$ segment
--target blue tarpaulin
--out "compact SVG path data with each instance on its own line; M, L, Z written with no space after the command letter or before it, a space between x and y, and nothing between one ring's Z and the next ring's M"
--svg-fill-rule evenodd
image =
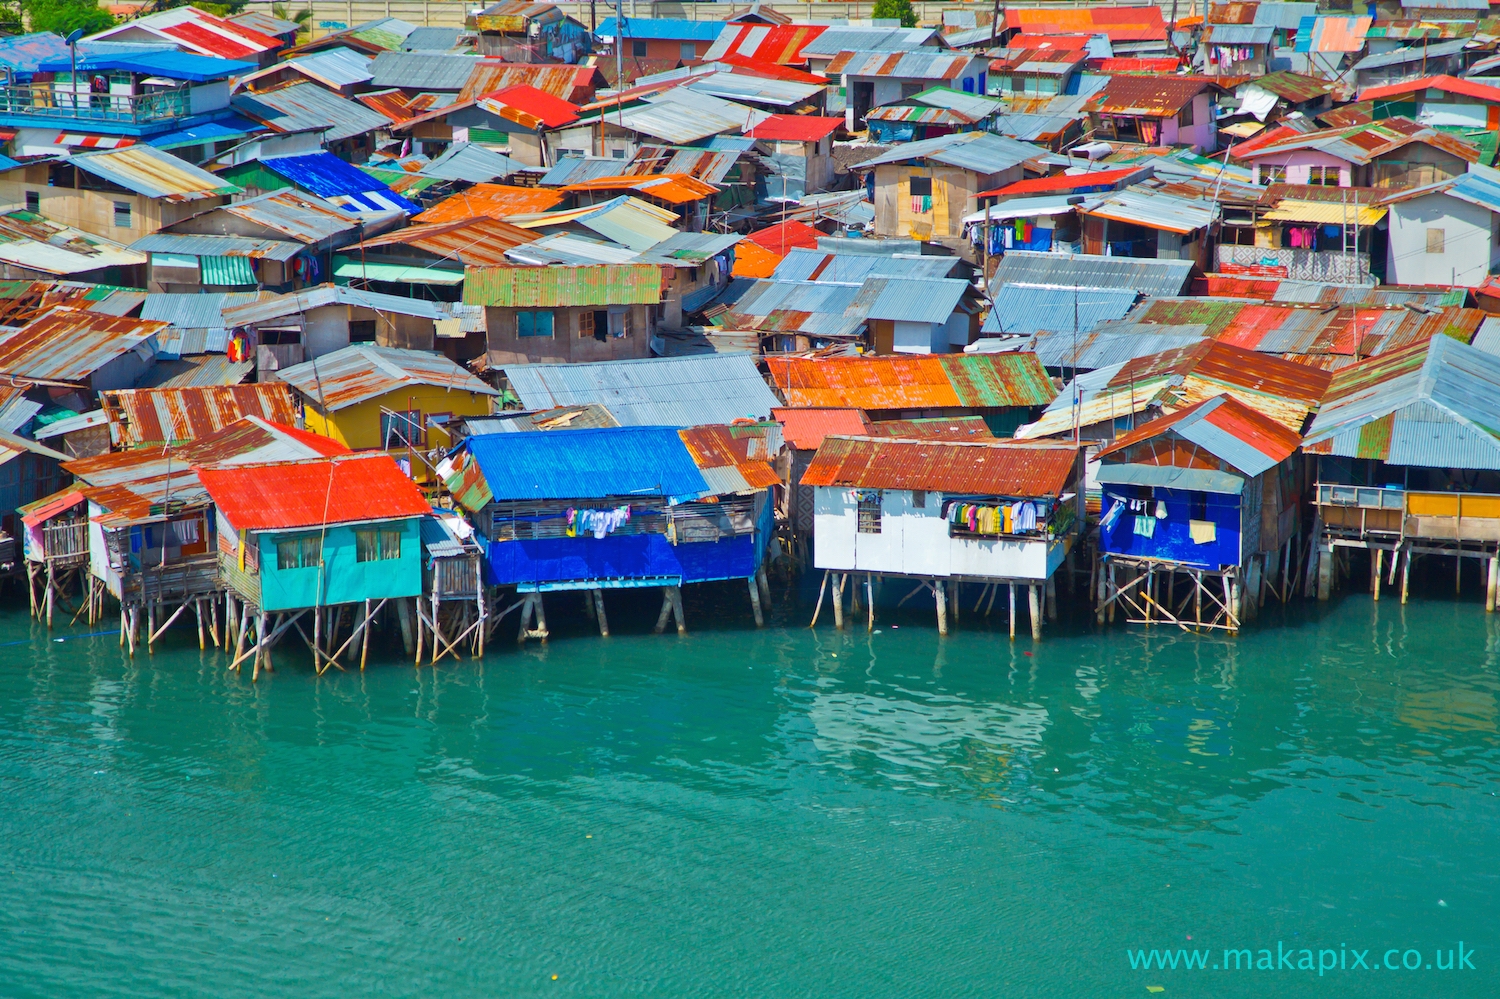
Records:
M260 164L300 188L325 199L350 212L400 210L412 215L420 211L420 207L397 194L380 181L328 151L320 151L315 153L263 158Z
M708 486L675 427L644 426L477 435L466 442L495 500L570 499L582 500L637 496L660 496L676 502L708 495Z
M236 139L268 130L265 126L239 115L234 115L226 118L198 124L191 127L157 136L148 140L148 144L161 149L170 149Z
M683 584L727 579L746 578L756 573L755 539L750 534L712 542L682 543L674 545L662 534L613 535L605 538L557 538L490 542L488 549L489 583L500 585L576 581L678 577ZM555 436L555 432L512 435L547 438Z
M92 53L80 48L76 65L79 72L90 72L115 70L150 75L191 82L218 80L250 72L257 68L255 63L218 58L182 52L158 50L122 54L115 52L108 54ZM68 54L40 61L39 70L45 72L70 72L74 63Z

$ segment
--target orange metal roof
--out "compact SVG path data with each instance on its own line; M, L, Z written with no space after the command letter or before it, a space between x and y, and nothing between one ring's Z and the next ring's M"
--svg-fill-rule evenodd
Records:
M545 212L557 206L565 196L555 189L518 187L498 184L477 184L464 191L446 198L415 217L414 221L424 223L465 221L481 216L502 220L512 216Z
M1200 93L1216 85L1205 77L1181 76L1126 76L1113 76L1100 93L1085 103L1085 110L1108 113L1159 117L1176 115Z
M1052 402L1057 390L1033 352L995 354L824 358L767 357L773 386L792 407L852 407L867 410L946 408L1001 408L1011 406L1042 406Z
M723 425L703 425L680 430L679 434L695 463L701 469L735 467L751 488L762 489L781 484L781 480L769 462L763 427L747 426L742 428Z
M430 504L390 456L383 453L364 453L329 459L197 468L196 473L222 515L237 529L257 531L314 527L326 524L351 523L420 516L430 513Z
M788 408L772 408L770 417L782 424L784 437L789 445L796 450L816 450L822 443L827 435L845 435L860 436L870 433L871 424L861 410L850 408Z
M1060 496L1074 474L1079 449L1076 445L1011 441L973 442L864 438L831 436L825 439L800 481L803 485L865 488L930 490L991 496L1040 498Z
M747 240L742 240L736 247L732 276L740 278L769 278L784 258L784 254L778 253Z
M1005 9L1004 28L1039 34L1105 34L1111 42L1134 41L1161 41L1167 39L1167 28L1159 7L1093 7L1060 9L1056 8L1009 8Z
M992 440L997 439L981 416L956 416L949 417L878 421L871 423L867 436L908 438L930 440Z
M0 342L0 372L35 379L78 383L88 380L98 369L168 326L166 322L114 317L91 311L59 308L30 322Z
M1500 88L1476 81L1457 78L1450 75L1438 75L1397 83L1366 88L1359 93L1359 100L1376 100L1406 94L1415 94L1429 89L1473 98L1488 103L1500 103Z
M655 175L621 176L603 177L561 187L559 190L566 193L628 191L644 197L654 198L673 204L683 204L716 196L718 188L685 174L660 174Z
M279 381L260 384L126 390L101 393L101 400L115 445L125 449L193 441L217 431L248 415L255 415L276 423L289 424L296 420L300 411L289 386Z
M1205 400L1145 424L1121 436L1098 453L1100 457L1118 452L1155 437L1196 416L1206 408L1213 407L1203 419L1265 456L1274 464L1278 464L1297 451L1301 444L1301 435L1231 396L1224 395Z

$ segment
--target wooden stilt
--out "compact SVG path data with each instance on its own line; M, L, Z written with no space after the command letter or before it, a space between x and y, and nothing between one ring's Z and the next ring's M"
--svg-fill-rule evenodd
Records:
M202 599L195 599L193 602L195 612L198 638L200 651L206 649L206 637L203 616Z
M873 574L866 573L866 601L868 614L867 627L867 631L873 632L873 626L875 621L874 594Z
M129 654L132 659L135 655L136 647L138 620L137 621L138 609L136 607L131 607L129 611L129 621L126 632L128 643Z
M833 596L833 605L836 629L842 630L844 626L844 596L848 573L836 573L834 577Z
M679 635L686 634L686 628L685 619L680 586L673 586L668 589L673 613L676 620L676 627Z
M205 599L210 615L209 624L209 631L210 637L216 649L221 648L218 608L218 601L211 596Z
M764 623L760 601L760 594L758 585L756 580L753 576L747 579L751 604L756 627L763 627Z
M268 615L262 612L257 616L256 625L256 643L252 669L252 682L258 681L262 661L265 656L265 640L267 633Z
M595 621L595 611L592 590L582 590L580 593L582 598L584 613L586 618L591 621Z
M765 566L761 565L757 570L755 577L758 587L763 612L768 613L772 605L768 576Z
M1008 584L1009 596L1009 637L1010 641L1014 642L1016 634L1016 584L1012 582Z
M407 655L412 655L415 648L415 637L413 633L413 624L412 603L404 598L397 601L396 612L404 650Z
M1117 567L1114 562L1108 562L1109 585L1108 590L1111 595L1111 599L1108 604L1107 622L1113 625L1116 615L1116 601L1112 599L1114 594L1118 593L1118 584Z
M1056 583L1055 576L1049 576L1045 583L1045 592L1046 614L1047 619L1055 621L1058 617Z
M1096 624L1102 626L1105 621L1106 608L1105 601L1107 597L1106 586L1106 571L1104 562L1100 562L1098 566L1096 590Z
M1486 613L1493 613L1495 609L1497 593L1497 585L1500 585L1500 556L1492 556L1485 560L1488 568L1486 590Z
M363 629L361 648L360 668L362 672L366 668L367 658L372 620L371 600L367 598L364 603L364 614L359 626Z
M825 593L827 589L832 570L825 570L824 576L820 586L817 600L813 616L809 627L815 627L818 617L820 613ZM664 624L664 617L658 629L658 634Z
M238 669L247 632L249 607L248 602L242 602L240 618L236 630L236 643L231 668Z
M595 589L591 591L592 597L592 602L601 637L609 637L609 627L601 589Z
M987 618L991 614L995 600L1000 588L1000 583L991 583L989 589L989 595L984 614Z
M947 583L945 589L947 590L948 602L951 612L951 620L956 624L960 619L962 598L961 593L961 582L955 580Z
M1033 640L1040 640L1042 633L1042 620L1038 589L1037 585L1031 583L1028 587L1028 596L1031 626Z
M1401 604L1404 605L1408 602L1409 584L1409 576L1413 556L1409 545L1405 547L1403 561L1401 584Z
M1378 602L1380 598L1384 553L1383 549L1375 548L1372 554L1372 577L1371 584L1373 601Z
M654 633L659 634L663 633L672 610L671 587L663 587L663 603L657 621L654 627ZM816 622L816 613L813 621Z
M1463 558L1462 553L1455 556L1456 567L1455 565L1455 595L1461 594Z
M53 615L55 603L55 592L54 571L50 561L47 565L45 600L46 626L50 631L53 626Z
M1326 601L1330 599L1333 579L1334 563L1334 552L1330 549L1325 551L1320 544L1317 550L1317 600Z
M524 644L526 640L528 629L534 610L533 593L527 593L523 595L520 611L520 619L517 643Z

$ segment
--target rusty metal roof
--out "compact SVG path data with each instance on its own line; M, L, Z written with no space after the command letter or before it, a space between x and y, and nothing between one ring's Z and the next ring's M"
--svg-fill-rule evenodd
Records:
M632 175L597 178L564 186L560 190L567 193L598 192L630 192L642 197L653 198L673 204L685 204L716 196L719 189L685 174L663 174L659 175Z
M762 489L781 484L780 479L768 460L774 457L768 432L771 428L764 424L741 425L701 425L680 430L679 434L699 470L733 468L743 477L748 489ZM777 428L773 441L779 448L780 434Z
M213 211L221 211L280 233L303 244L316 243L357 227L362 220L316 196L287 188L223 206Z
M182 388L135 389L101 393L100 398L108 420L114 446L125 449L186 443L215 432L246 416L255 415L276 423L291 424L296 422L300 409L288 385L276 382L261 384Z
M556 307L576 305L656 304L661 300L662 268L654 264L598 264L593 265L533 267L498 266L466 269L464 299L467 304L507 307Z
M533 241L538 237L535 233L496 219L481 217L428 224L418 224L368 239L345 250L347 252L409 246L445 259L457 260L467 265L507 265L505 251L519 245Z
M1098 453L1100 458L1120 453L1169 431L1202 448L1239 471L1253 477L1262 473L1294 454L1301 445L1301 435L1227 395L1220 395L1152 421L1121 436ZM1153 452L1148 456L1144 454L1130 456L1137 463L1175 465L1178 452Z
M1005 354L822 358L766 358L773 386L792 407L850 407L868 410L940 408L954 407L987 408L1044 406L1056 396L1057 389L1035 354L1018 352Z
M144 343L169 325L164 322L112 317L71 308L58 308L28 323L15 333L0 342L0 373L36 379L77 383L87 381L94 372L127 351Z
M134 145L71 156L69 162L85 172L141 195L170 203L193 201L215 196L241 193L241 189L190 163L164 151L148 145Z
M422 516L432 512L427 500L388 454L365 453L325 459L230 466L199 467L196 472L220 513L237 529L258 531L309 527L337 523L355 523Z
M1096 95L1084 104L1084 110L1105 113L1160 117L1175 116L1200 93L1217 85L1205 77L1175 76L1116 76Z
M981 416L957 416L876 421L871 423L864 436L889 437L930 440L991 440L997 439Z
M1036 498L1058 497L1067 487L1076 469L1079 448L1069 444L1006 441L978 442L862 438L830 436L825 439L801 479L801 485L865 488L930 490L973 495Z
M277 376L327 411L335 411L415 385L433 386L470 394L497 395L496 391L464 368L442 355L430 352L376 346L371 344L353 344L339 350L279 371Z

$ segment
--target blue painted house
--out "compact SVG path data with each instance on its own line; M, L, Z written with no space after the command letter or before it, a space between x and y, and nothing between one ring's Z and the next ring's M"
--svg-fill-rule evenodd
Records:
M602 589L664 587L663 627L670 608L682 629L680 586L734 578L748 580L758 619L763 591L756 586L774 511L768 491L778 480L766 459L780 447L779 433L770 441L758 425L736 436L733 427L676 428L647 426L482 435L469 438L457 453L448 485L458 503L471 512L486 546L488 582L532 596L551 591L593 591L595 611L602 611ZM539 596L526 598L527 607L540 604ZM546 632L543 616L534 632Z
M1298 433L1226 395L1219 395L1139 427L1100 451L1098 479L1102 495L1099 539L1098 616L1113 619L1117 605L1126 609L1128 621L1235 630L1263 603L1267 589L1285 601L1306 478Z

